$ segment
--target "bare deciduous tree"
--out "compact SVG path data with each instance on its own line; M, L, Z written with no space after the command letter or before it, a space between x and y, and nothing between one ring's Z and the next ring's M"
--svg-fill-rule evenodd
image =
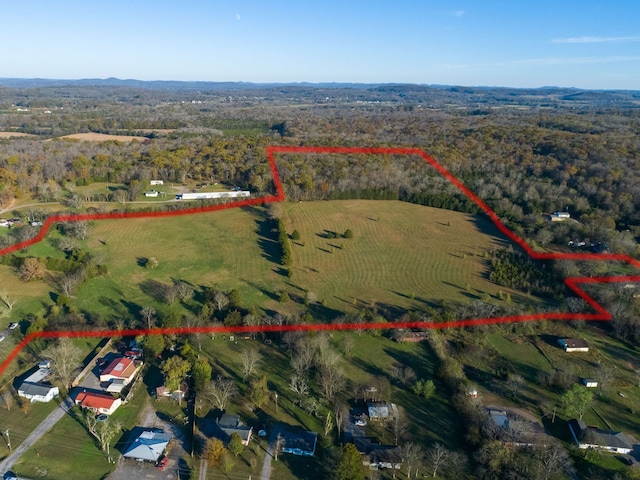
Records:
M154 307L148 306L146 306L141 309L141 314L147 325L147 329L151 329L156 311Z
M420 445L410 442L405 444L401 447L401 451L403 462L404 467L406 468L406 472L407 478L412 478L412 472L416 472L423 460L424 454Z
M97 420L97 417L92 413L94 412L85 411L84 418L85 425L89 433L95 438L103 452L105 452L111 462L109 446L110 442L118 433L122 429L122 425L119 421L113 422L109 420L104 422Z
M3 404L7 410L11 410L11 409L15 404L15 398L10 390L5 390L0 396L0 398Z
M321 369L318 381L321 388L323 395L327 400L332 401L336 394L344 385L345 379L339 369L334 366Z
M234 382L230 379L218 376L216 379L210 381L203 393L203 395L210 403L213 407L220 410L224 410L228 401L236 395L238 391Z
M350 335L346 335L343 341L343 348L345 356L349 357L354 346L355 346L355 342L352 336Z
M75 373L80 366L81 350L73 344L70 338L60 338L51 346L42 352L42 356L50 360L50 368L52 372L52 376L66 388L70 388Z
M278 433L275 441L274 448L274 458L277 462L279 453L281 452L285 445L285 440L283 436L279 433Z
M255 373L257 368L260 363L261 359L259 352L256 348L252 347L247 349L243 350L241 358L242 366L243 377L245 380L251 376Z
M343 404L339 403L334 406L334 416L335 422L338 438L340 438L341 432L345 422L349 415L348 408Z
M11 297L6 290L4 290L0 292L0 300L5 304L9 311L12 311L13 307L17 301L16 299L11 298Z
M180 300L184 302L189 300L193 297L194 293L194 289L187 283L183 281L177 281L174 285L176 292L176 294Z
M299 395L304 396L308 395L309 391L309 387L308 380L303 376L297 373L293 373L290 378L289 388L293 391Z
M222 292L217 292L214 296L214 302L218 311L221 311L225 309L229 304L229 299L227 295Z
M432 477L436 477L439 470L445 465L449 458L451 452L440 443L436 443L434 446L429 449L426 453L426 460L430 469L432 473Z

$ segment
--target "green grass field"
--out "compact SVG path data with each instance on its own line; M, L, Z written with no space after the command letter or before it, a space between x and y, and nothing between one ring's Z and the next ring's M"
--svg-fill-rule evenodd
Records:
M354 302L365 305L374 302L408 308L419 308L431 302L448 301L466 303L480 298L484 292L495 296L501 288L488 280L488 266L484 253L507 244L490 222L485 219L462 213L393 201L375 201L355 200L335 202L312 202L288 204L286 210L286 223L290 234L296 228L301 236L300 241L292 241L294 261L292 283L301 290L310 290L334 308L341 309L350 308ZM351 239L339 238L325 238L327 231L341 233L350 228L355 236ZM515 292L502 288L505 293L509 291L514 298L521 298Z
M151 305L161 308L161 302L153 292L156 282L168 284L175 280L187 281L197 290L203 286L217 285L224 290L239 289L246 307L254 305L276 310L284 308L273 298L275 292L284 289L301 296L309 289L329 308L338 311L349 311L373 303L404 309L416 309L442 301L468 303L486 293L495 297L499 290L511 293L513 301L535 302L536 300L493 284L488 279L488 267L485 252L506 244L485 219L460 213L392 201L354 201L285 204L286 222L291 231L296 228L301 234L301 241L292 241L294 261L292 278L282 276L279 261L279 248L260 208L251 208L158 219L97 220L91 228L86 245L97 259L108 267L109 275L88 281L77 293L73 302L78 308L112 318L136 311L135 306ZM39 281L24 284L14 281L12 290L19 298L18 304L33 305L38 301L51 302L45 293L56 287ZM56 253L48 239L28 250L27 255L52 255ZM326 231L344 232L348 227L355 233L352 239L325 239ZM141 264L151 255L159 260L159 268L148 270ZM3 266L2 276L12 280L16 278ZM295 303L286 308L296 310Z

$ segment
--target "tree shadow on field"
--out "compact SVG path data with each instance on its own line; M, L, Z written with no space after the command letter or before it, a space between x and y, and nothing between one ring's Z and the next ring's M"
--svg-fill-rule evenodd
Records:
M504 248L513 245L498 229L489 219L484 216L478 215L473 215L472 217L475 227L483 234L491 237L498 242L498 247Z
M261 286L249 280L244 280L249 286L259 291L264 295L273 300L277 300L279 299L278 295L275 294L277 293L272 292Z
M258 245L262 252L262 257L268 261L273 263L280 264L282 259L282 253L280 244L275 238L276 236L272 230L270 223L268 219L261 218L255 220L256 226L256 233L258 236Z
M119 302L111 298L104 296L98 297L98 302L104 306L111 309L115 316L126 317L128 313L128 309Z
M163 283L156 280L151 279L147 279L140 284L140 290L145 294L151 297L159 302L164 302L166 294L167 285Z

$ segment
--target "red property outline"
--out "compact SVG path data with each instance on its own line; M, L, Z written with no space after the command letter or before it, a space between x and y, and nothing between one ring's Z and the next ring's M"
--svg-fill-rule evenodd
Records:
M128 218L144 218L165 217L209 212L266 203L283 201L285 197L275 161L275 154L295 154L400 155L417 155L442 175L486 214L501 232L525 251L534 260L570 260L615 261L626 262L640 270L640 262L624 254L562 253L542 253L534 251L523 239L505 226L490 207L443 166L421 149L414 148L321 147L315 146L267 146L266 153L277 194L222 204L171 211L149 212L121 212L94 214L56 215L47 218L38 234L30 239L0 250L0 257L42 241L50 227L59 222ZM436 329L543 320L596 320L607 321L612 319L612 315L592 297L581 288L580 284L631 282L640 282L639 276L573 277L564 279L566 286L589 305L597 313L575 313L553 312L439 322L419 321L382 324L378 323L355 323L255 326L178 327L172 328L80 331L53 331L35 332L25 337L10 353L0 366L0 376L22 349L35 339L122 336L131 336L151 334L243 333L260 332L346 330L366 329L419 328Z

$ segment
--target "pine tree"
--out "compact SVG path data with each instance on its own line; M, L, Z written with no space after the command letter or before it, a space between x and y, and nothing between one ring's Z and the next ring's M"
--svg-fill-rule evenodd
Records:
M343 447L342 456L337 466L336 472L338 480L365 480L365 471L362 462L361 454L357 449L354 444L348 443Z

